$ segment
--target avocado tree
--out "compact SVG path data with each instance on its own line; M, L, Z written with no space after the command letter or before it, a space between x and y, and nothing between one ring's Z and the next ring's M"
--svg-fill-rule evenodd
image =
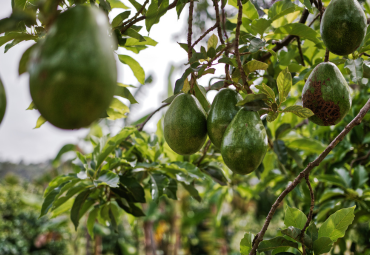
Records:
M94 148L88 154L73 144L64 145L53 162L54 167L69 171L53 179L46 188L40 216L50 213L55 216L68 212L76 230L86 215L86 229L93 237L98 224L118 231L123 214L136 229L140 216L144 218L145 253L154 255L158 248L167 254L178 254L188 235L179 233L179 226L187 229L191 217L180 212L194 206L184 202L180 207L174 200L201 200L215 210L213 223L215 242L205 253L228 254L233 249L216 241L228 239L218 226L226 203L239 220L245 217L249 203L255 203L256 219L265 218L259 231L247 229L240 243L240 254L326 254L345 254L348 242L354 254L370 254L370 242L363 235L356 239L345 234L348 229L359 229L370 220L369 205L368 158L370 154L369 114L370 104L367 97L370 74L370 66L367 61L370 42L366 16L370 11L370 1L359 3L355 0L278 1L261 8L262 3L242 0L212 1L214 13L205 16L215 24L195 37L193 22L201 17L199 13L210 7L208 1L176 0L170 4L168 0L139 2L130 0L134 10L122 12L111 20L106 17L113 8L128 8L123 2L116 0L12 0L13 14L0 21L0 44L7 50L24 40L35 40L35 44L25 51L19 63L19 74L30 72L30 90L33 101L28 109L38 109L41 115L37 122L37 128L47 121L59 128L71 129L89 126L90 132L86 139ZM116 72L112 57L114 51L120 48L139 54L149 46L154 46L158 43L141 31L144 24L147 33L167 12L176 11L178 16L188 14L187 43L178 43L188 57L188 61L171 94L156 111L125 127L116 135L104 135L97 123L102 118L113 120L127 117L129 109L118 97L127 98L132 105L138 102L125 84L115 84ZM159 211L173 216L173 227L166 242L162 237L164 229L157 223L158 238L153 238L153 218L160 219ZM145 84L145 73L138 62L130 56L119 54L117 60L131 68L139 83ZM169 105L166 117L158 122L155 135L142 130L152 116ZM267 229L284 203L284 223L271 232ZM6 105L4 93L0 86L0 121ZM220 90L211 106L205 95L212 90ZM75 151L76 160L63 162L62 154ZM216 66L222 66L224 73L221 77L214 76ZM202 76L210 77L208 86L199 85ZM187 254L192 254L192 245L188 243ZM158 245L168 242L166 249ZM89 64L81 64L85 58ZM198 5L206 8L195 9Z

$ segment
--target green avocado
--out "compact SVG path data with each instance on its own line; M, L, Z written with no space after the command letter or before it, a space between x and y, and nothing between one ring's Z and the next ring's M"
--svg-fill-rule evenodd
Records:
M0 125L2 121L5 114L6 108L7 103L6 98L5 90L2 82L0 78Z
M331 52L338 55L347 55L355 51L360 45L363 40L366 33L367 23L367 18L361 6L357 0L332 0L326 9L322 18L320 29L322 39L324 43L329 50Z
M328 62L324 62L316 66L308 78L302 92L302 96L303 106L312 110L315 115L311 116L309 120L321 126L327 126L334 125L340 122L350 110L351 106L350 88L342 74L335 64Z
M44 118L55 126L64 129L76 129L87 126L100 117L103 116L113 97L116 85L117 77L116 64L112 47L114 41L108 34L110 30L108 20L104 12L95 7L81 6L76 6L60 14L49 30L45 39L39 42L31 54L30 64L28 68L30 76L30 93L36 107Z
M222 138L227 127L240 109L241 108L235 105L242 100L241 95L237 92L233 90L229 89L223 89L217 94L212 103L212 105L208 115L207 122L207 129L209 137L213 144L218 148L220 148L222 142Z
M250 173L257 169L262 162L268 147L268 140L265 128L257 112L249 111L242 107L238 112L226 130L221 145L221 153L225 163L234 173L245 175Z
M181 155L188 155L193 154L200 150L205 142L207 137L207 126L206 113L197 98L190 94L180 94L174 99L165 115L164 122L164 137L170 148L177 153Z

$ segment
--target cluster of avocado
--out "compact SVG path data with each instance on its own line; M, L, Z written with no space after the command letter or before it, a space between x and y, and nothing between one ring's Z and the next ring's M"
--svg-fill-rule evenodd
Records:
M266 131L262 122L257 112L249 111L242 107L235 106L242 98L238 92L230 89L222 89L216 96L207 117L207 114L195 96L186 93L178 95L171 104L164 118L164 134L167 144L177 153L183 155L189 155L195 153L201 149L205 142L208 135L213 144L221 150L221 154L226 165L235 173L244 175L252 172L257 169L262 162L267 150L268 143Z
M326 126L334 125L340 122L350 110L351 104L350 89L345 79L336 65L326 62L316 66L308 78L302 92L302 96L303 106L312 110L315 115L309 118L309 120L319 125ZM322 39L328 50L334 54L343 56L352 53L359 47L365 36L367 27L367 21L366 16L360 4L355 0L332 0L326 9L322 18L320 29Z
M113 51L114 40L109 35L110 28L108 19L105 13L98 8L85 6L76 6L60 14L50 28L46 37L38 42L32 52L28 69L30 76L29 80L31 96L34 104L44 118L55 126L64 129L76 129L87 126L100 117L106 115L106 111L113 97L116 88L117 74L116 64Z

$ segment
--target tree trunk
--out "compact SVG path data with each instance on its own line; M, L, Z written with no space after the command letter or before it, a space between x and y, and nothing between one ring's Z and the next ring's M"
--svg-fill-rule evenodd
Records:
M145 243L145 255L156 255L156 247L155 242L153 236L153 221L145 221L144 224Z
M95 237L95 250L94 248L95 252L94 255L101 255L102 253L102 240L101 236L97 235Z

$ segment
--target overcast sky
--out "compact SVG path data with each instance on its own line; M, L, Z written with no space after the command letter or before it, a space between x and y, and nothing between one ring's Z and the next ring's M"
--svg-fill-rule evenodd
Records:
M28 84L28 73L18 77L18 65L23 52L35 42L27 41L17 45L4 54L4 46L0 47L0 76L4 84L7 95L7 110L3 121L0 125L0 161L8 160L14 162L24 161L28 163L34 163L53 158L62 146L67 143L76 143L87 134L88 130L84 129L76 131L63 131L47 123L38 129L34 129L39 113L35 110L29 111L25 110L31 102ZM143 90L146 96L137 97L139 104L135 109L133 119L137 119L159 106L167 94L167 76L171 64L180 65L185 63L187 56L186 52L178 46L173 37L174 33L181 33L181 29L185 29L184 23L186 16L183 12L182 19L178 20L174 8L161 18L160 23L152 27L149 36L158 42L157 47L151 47L137 54L121 49L117 53L133 56L141 65L147 74L153 74L155 82ZM137 81L128 67L118 62L118 82L137 85ZM0 0L0 19L7 17L11 14L11 0ZM146 127L146 131L155 131L155 125L163 113L158 113ZM115 8L111 14L113 17L124 10ZM177 73L173 78L173 85L182 73ZM119 128L122 122L117 120L115 131ZM214 92L209 94L210 98L214 96ZM124 1L125 5L129 5L129 1ZM207 80L203 80L204 86Z

